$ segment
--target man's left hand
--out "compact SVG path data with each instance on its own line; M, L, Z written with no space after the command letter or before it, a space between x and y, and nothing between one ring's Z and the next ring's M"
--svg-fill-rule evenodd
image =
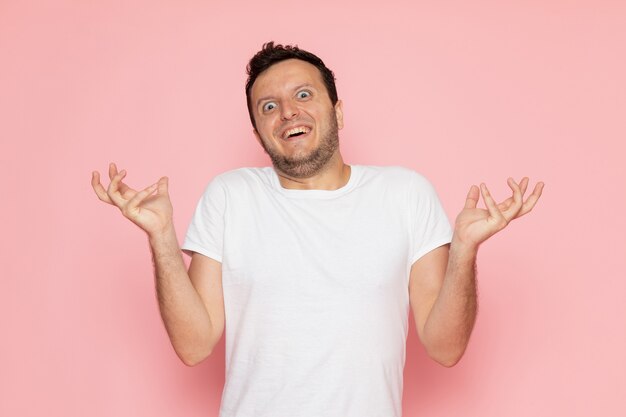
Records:
M508 178L507 182L513 193L513 195L497 205L485 184L481 183L480 188L473 184L468 193L464 208L456 219L454 237L457 242L472 249L476 250L480 244L496 233L503 229L513 220L531 211L540 197L544 186L544 182L538 182L530 196L524 202L523 198L529 182L529 178L525 177L518 184L512 178ZM476 208L481 194L487 209Z

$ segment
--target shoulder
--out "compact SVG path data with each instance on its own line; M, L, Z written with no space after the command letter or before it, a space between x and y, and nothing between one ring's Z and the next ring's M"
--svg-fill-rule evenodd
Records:
M213 186L221 188L225 190L236 190L244 188L253 187L263 184L269 184L271 180L272 167L244 167L226 171L215 176L209 183L209 187Z
M411 187L427 187L431 186L427 178L421 174L411 169L401 166L376 166L364 165L359 167L362 172L362 177L364 181L379 181L388 185L394 184Z
M267 187L263 187L263 184L270 184L271 178L267 168L260 167L258 168L240 168L227 171L218 174L213 177L204 188L201 199L207 201L220 201L224 202L236 196L249 196Z

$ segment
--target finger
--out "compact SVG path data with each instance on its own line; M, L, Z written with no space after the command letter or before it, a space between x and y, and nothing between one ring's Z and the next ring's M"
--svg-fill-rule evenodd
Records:
M92 174L91 185L99 199L104 202L109 204L113 204L106 191L100 182L100 176L98 171L93 171Z
M119 190L119 184L122 179L126 174L126 170L122 170L113 177L111 181L107 190L107 194L116 206L122 210L126 202L122 197Z
M514 200L513 196L508 198L497 205L498 209L501 211L508 209ZM528 184L528 179L529 178L525 177L520 181L519 185L522 196L525 192Z
M484 183L481 183L481 193L486 206L488 210L490 215L500 228L506 226L506 220L502 214L498 209L495 202L492 197L488 189Z
M126 204L125 209L125 215L129 215L136 211L141 202L156 191L159 183L156 183L151 185L139 192Z
M503 211L508 209L513 201L513 197L509 197L504 201L498 204L497 206L500 211Z
M128 186L125 182L121 181L120 181L118 185L118 189L121 195L127 200L128 200L134 196L137 192L137 191Z
M508 223L517 216L519 212L522 207L523 202L522 197L523 194L519 185L512 178L508 178L507 182L509 186L513 192L512 201L509 207L504 211L502 213Z
M521 190L522 196L525 194L529 182L529 178L527 177L523 177L520 182L519 185Z
M109 179L112 180L118 173L117 167L115 163L111 162L109 165Z
M121 181L117 187L121 195L127 199L130 199L137 192L126 184ZM109 178L112 180L118 173L117 167L115 163L109 163Z
M158 194L160 195L164 195L168 196L168 184L169 180L168 177L161 177L157 183L158 189Z
M476 208L479 198L479 191L477 186L473 185L472 185L467 195L465 204L465 208L468 209Z
M517 217L521 217L521 216L526 214L531 211L541 196L543 191L543 189L545 184L542 182L538 182L535 187L532 193L528 198L523 204L521 209Z

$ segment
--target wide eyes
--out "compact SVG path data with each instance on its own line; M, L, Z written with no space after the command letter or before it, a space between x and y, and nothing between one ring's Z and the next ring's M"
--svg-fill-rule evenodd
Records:
M276 109L276 103L272 102L267 102L269 103L264 104L263 109L264 112L267 112L273 110L275 107Z
M295 94L296 99L301 100L305 100L309 99L312 95L312 93L308 90L300 90ZM277 103L273 101L269 101L262 106L262 111L265 113L270 112L276 108L278 107Z
M311 94L310 92L306 90L301 90L303 91L299 91L296 96L301 99L307 98L311 96Z

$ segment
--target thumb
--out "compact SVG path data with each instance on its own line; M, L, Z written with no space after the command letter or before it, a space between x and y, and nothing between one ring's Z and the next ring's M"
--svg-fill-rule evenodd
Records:
M157 194L162 195L168 195L168 177L161 177L158 182L158 188Z
M465 204L465 208L467 209L476 208L479 198L479 190L477 186L476 185L472 185L467 195Z

